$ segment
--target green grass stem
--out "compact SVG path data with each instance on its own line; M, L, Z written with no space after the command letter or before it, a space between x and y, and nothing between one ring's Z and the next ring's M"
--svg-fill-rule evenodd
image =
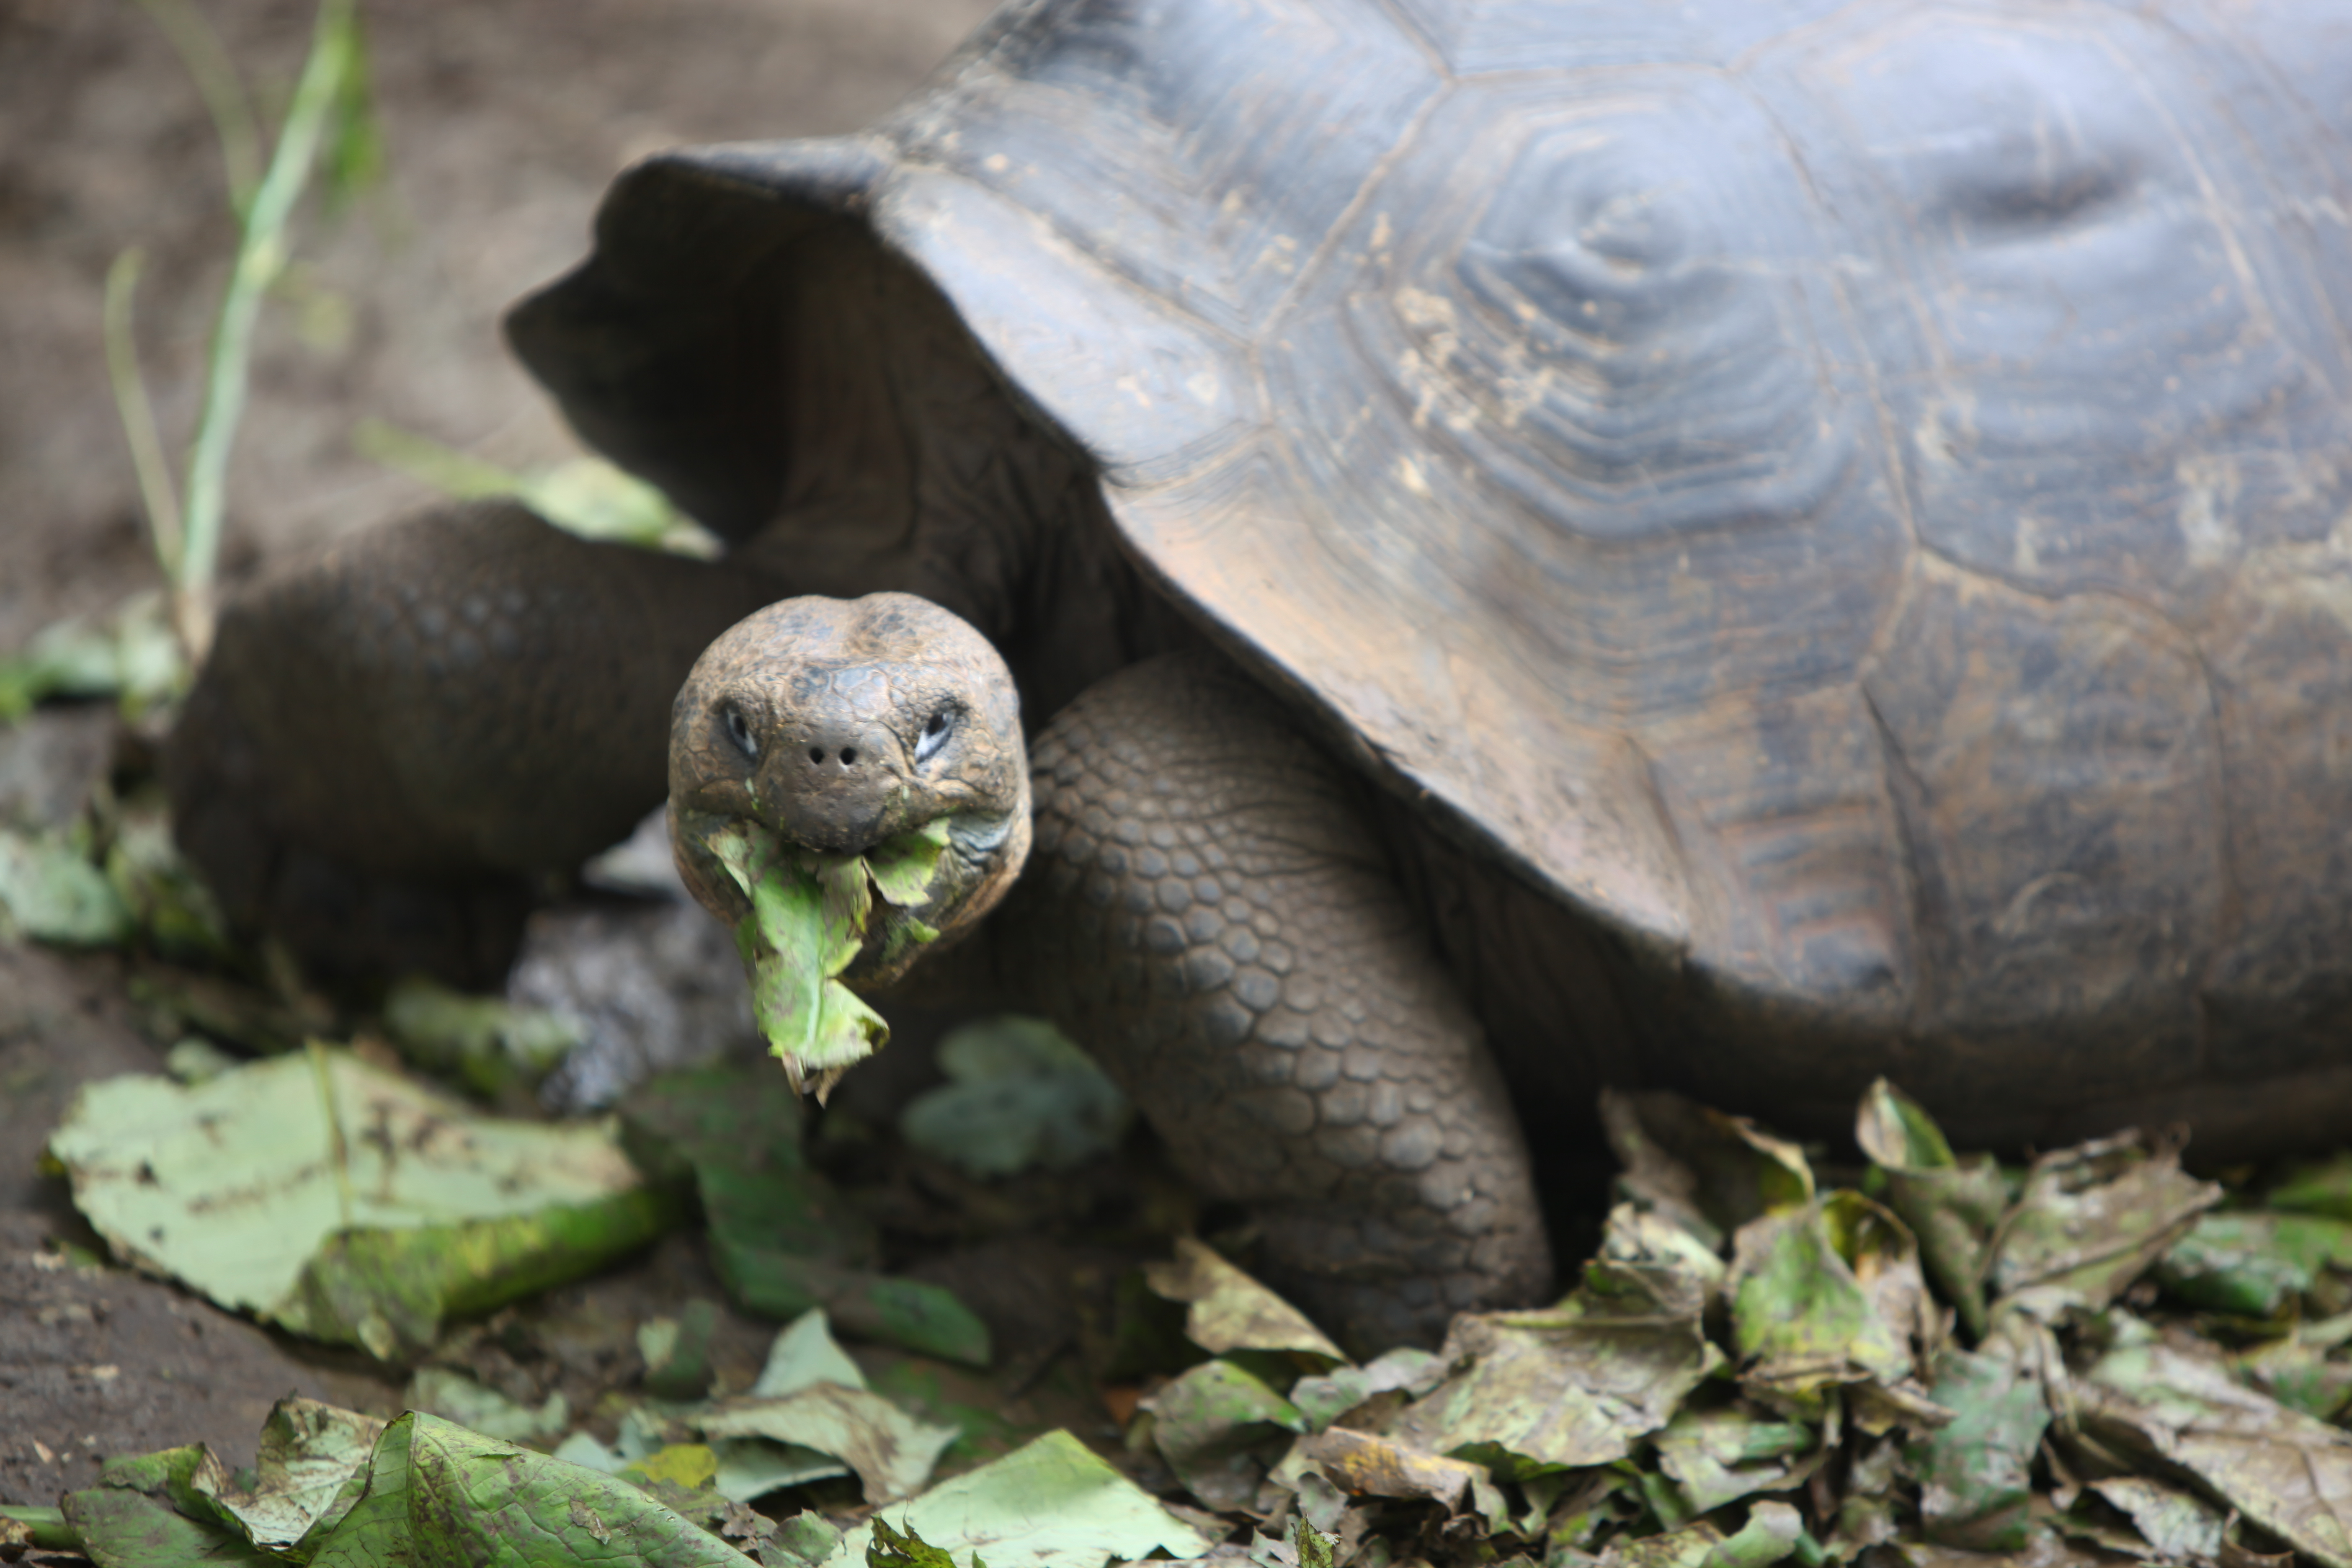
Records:
M260 137L256 118L236 66L209 22L185 0L137 0L172 45L195 85L213 121L220 142L233 208L242 216L252 198L259 174Z
M200 656L209 638L211 589L218 561L228 460L247 395L253 339L265 293L286 264L286 227L310 174L346 75L357 57L353 0L320 0L309 54L267 169L243 212L238 249L210 345L203 405L188 468L183 545L174 579L176 617L194 654Z
M143 248L133 245L119 254L107 273L103 311L103 336L111 390L131 450L142 498L158 557L169 580L177 581L184 542L183 525L177 497L152 405L139 368L132 317L133 298L144 260Z

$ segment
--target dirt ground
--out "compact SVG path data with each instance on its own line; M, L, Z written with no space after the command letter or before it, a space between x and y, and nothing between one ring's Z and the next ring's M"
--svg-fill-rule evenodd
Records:
M986 15L981 0L404 0L362 5L388 163L385 184L337 219L306 216L289 281L263 326L254 394L234 463L226 566L230 578L427 499L420 487L354 453L351 431L370 415L512 467L562 458L571 440L499 346L496 322L507 303L578 259L601 189L630 160L676 142L848 132L887 110ZM100 352L100 299L107 267L127 245L146 247L137 332L167 441L184 440L195 415L201 344L232 242L218 147L199 97L158 28L131 0L0 0L0 653L61 616L101 611L156 582ZM383 1412L398 1395L363 1360L300 1349L167 1286L117 1271L75 1268L53 1243L89 1240L36 1157L75 1087L97 1076L159 1066L120 960L0 944L0 1502L43 1502L89 1479L101 1458L202 1439L243 1464L269 1402L290 1390ZM270 112L289 91L310 27L310 0L198 0ZM689 1251L671 1249L571 1301L573 1317L626 1327L652 1279L675 1292L718 1294ZM753 1353L756 1330L737 1322L722 1334L721 1357Z

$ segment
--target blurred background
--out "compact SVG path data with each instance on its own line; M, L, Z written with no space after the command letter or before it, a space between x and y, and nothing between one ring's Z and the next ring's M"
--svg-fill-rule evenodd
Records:
M496 329L507 305L580 258L601 190L629 162L681 142L850 132L887 111L986 16L986 0L361 0L383 173L338 213L309 196L294 227L294 265L275 289L260 328L251 400L232 463L223 576L231 584L264 561L429 500L425 488L358 451L353 432L370 416L515 469L565 458L572 440L504 351ZM104 363L100 311L107 268L127 245L146 248L134 322L149 389L174 465L198 413L204 339L236 241L219 142L197 88L153 16L132 0L0 0L0 653L61 616L104 610L158 580ZM270 127L289 99L310 34L312 0L189 0L218 34Z

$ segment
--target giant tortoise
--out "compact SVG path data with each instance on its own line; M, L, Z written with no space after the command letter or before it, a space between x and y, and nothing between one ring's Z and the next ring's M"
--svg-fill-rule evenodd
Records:
M689 149L629 169L608 195L590 260L513 312L510 341L583 436L732 543L716 564L582 543L509 507L452 509L368 532L232 605L169 759L180 835L233 910L330 966L496 971L532 878L615 838L669 786L677 814L751 814L787 839L840 852L944 815L967 903L924 916L951 936L903 984L1049 1012L1122 1079L1200 1186L1255 1213L1270 1273L1358 1340L1430 1335L1450 1310L1533 1298L1549 1277L1529 1165L1586 1141L1598 1085L1672 1086L1807 1134L1834 1131L1874 1075L1891 1075L1967 1141L2013 1145L2180 1120L2217 1155L2352 1131L2352 11L2330 0L1049 0L1014 5L869 135ZM722 915L740 912L689 852L685 868Z

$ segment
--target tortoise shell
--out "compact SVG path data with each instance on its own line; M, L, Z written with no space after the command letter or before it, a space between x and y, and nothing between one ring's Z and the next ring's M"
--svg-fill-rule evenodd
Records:
M513 318L514 342L584 433L730 537L753 534L774 511L772 301L814 237L845 232L920 269L1023 405L1087 454L1124 544L1155 581L1404 800L1505 863L1636 958L1705 992L1697 1035L1764 1016L1857 1040L2100 1039L2084 1071L2160 1082L2344 1070L2336 1021L2352 993L2352 17L2336 0L1076 0L1013 6L869 136L688 150L635 167L607 198L592 262Z

